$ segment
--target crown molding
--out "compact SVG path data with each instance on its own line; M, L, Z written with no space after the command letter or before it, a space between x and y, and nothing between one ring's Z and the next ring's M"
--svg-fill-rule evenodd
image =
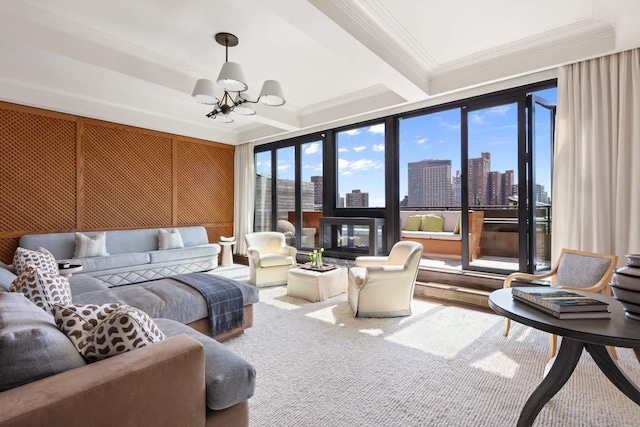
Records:
M431 73L432 94L436 94L491 81L557 66L558 64L578 61L583 58L597 56L611 52L615 45L615 33L612 26L601 21L585 20L570 25L516 41L444 64Z

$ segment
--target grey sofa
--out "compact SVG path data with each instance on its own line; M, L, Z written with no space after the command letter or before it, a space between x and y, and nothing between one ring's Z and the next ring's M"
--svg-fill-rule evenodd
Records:
M252 365L214 340L180 323L166 319L155 319L156 324L168 336L167 340L87 365L66 335L57 328L53 317L18 293L0 291L0 352L2 359L0 366L0 427L38 425L74 427L83 425L102 426L133 426L142 425L165 426L185 425L194 426L248 426L248 399L254 394L256 374ZM0 286L7 288L15 276L7 270L0 268Z
M83 268L82 273L98 279L110 286L116 286L146 281L188 273L211 270L218 266L219 244L209 244L206 229L201 226L177 227L184 243L184 248L163 250L158 250L158 228L106 231L106 246L109 256L74 259L75 241L75 233L53 233L24 235L19 240L19 246L28 249L35 249L40 246L50 251L58 261L69 260L71 264L81 264ZM98 232L83 232L88 236L93 236Z

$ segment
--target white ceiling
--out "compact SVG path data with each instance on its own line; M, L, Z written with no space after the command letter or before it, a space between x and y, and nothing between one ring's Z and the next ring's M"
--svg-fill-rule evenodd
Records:
M537 0L528 2L508 0L453 0L449 1L405 0L122 0L3 0L0 4L0 100L23 104L230 144L252 141L262 142L376 116L417 108L472 88L496 82L510 82L514 77L554 69L559 65L640 46L640 0ZM241 42L229 51L229 60L241 63L250 87L249 97L256 97L264 79L280 80L288 103L283 107L257 106L258 114L250 117L236 116L233 124L220 124L204 118L210 107L194 102L189 96L197 78L215 79L224 60L224 48L213 41L215 32L233 32Z

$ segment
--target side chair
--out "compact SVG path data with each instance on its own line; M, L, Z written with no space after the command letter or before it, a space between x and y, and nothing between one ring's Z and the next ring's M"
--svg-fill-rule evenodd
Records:
M618 256L568 249L564 248L561 252L557 262L553 268L547 273L536 275L524 273L513 273L506 278L503 284L503 288L510 288L514 279L537 280L551 278L551 285L570 290L578 290L601 293L605 295L612 295L609 283L618 260ZM550 333L548 359L554 358L557 351L557 336ZM511 323L510 319L506 319L503 334L506 338L509 333ZM613 356L617 358L614 348L610 348Z

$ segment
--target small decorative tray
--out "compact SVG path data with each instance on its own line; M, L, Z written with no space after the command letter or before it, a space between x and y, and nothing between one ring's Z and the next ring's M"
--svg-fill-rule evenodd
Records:
M65 270L74 269L83 266L80 264L71 264L67 267L60 267L60 265L58 266L59 270Z
M312 267L310 263L307 263L299 265L299 269L300 268L308 270L320 272L324 272L332 270L336 268L336 265L330 264L325 264L321 267Z

